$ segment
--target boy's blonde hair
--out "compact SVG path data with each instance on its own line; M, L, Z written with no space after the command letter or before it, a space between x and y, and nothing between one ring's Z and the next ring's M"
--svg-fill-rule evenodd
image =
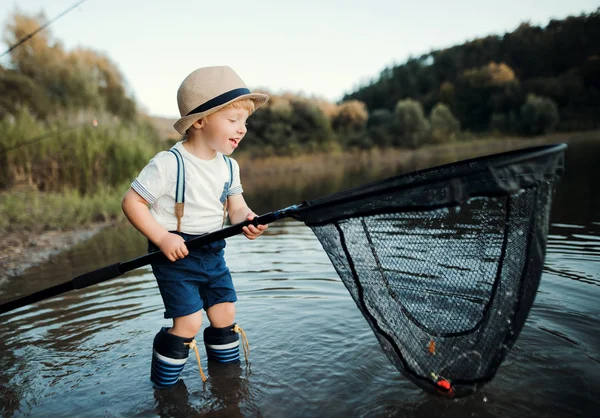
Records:
M247 110L249 115L253 113L256 107L254 100L250 99L242 99L237 101L236 101L222 108L221 110L226 109L230 107L241 108Z
M233 107L239 109L243 109L247 110L248 114L249 115L250 115L255 111L256 107L254 100L250 99L242 99L231 103L226 106L225 106L218 111L220 111ZM187 135L189 130L190 129L186 130L185 135ZM198 119L201 120L207 117L205 115L205 117Z

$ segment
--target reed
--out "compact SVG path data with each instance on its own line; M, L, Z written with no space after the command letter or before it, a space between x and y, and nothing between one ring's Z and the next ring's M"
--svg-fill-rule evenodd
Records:
M0 188L7 189L17 186L29 186L41 191L50 192L59 192L73 189L84 195L96 193L102 187L113 187L127 180L131 180L156 152L164 147L153 127L145 123L125 124L109 115L76 114L69 117L57 117L54 121L42 122L37 120L26 110L21 110L15 117L0 119Z
M34 231L51 230L81 226L94 222L125 219L121 209L121 199L127 186L113 189L101 186L94 194L83 195L76 190L67 190L56 193L45 193L33 190L16 190L0 193L0 230L8 232L22 230Z
M332 174L344 176L367 171L375 178L380 173L403 173L474 157L538 145L583 140L600 139L600 131L587 131L555 134L531 138L513 137L488 137L435 145L427 145L417 149L389 148L372 148L368 150L349 150L344 152L330 153L322 152L291 157L285 156L273 156L258 158L245 155L236 157L240 164L245 190L265 187L274 188L295 182L294 178L301 178L303 182L321 179Z

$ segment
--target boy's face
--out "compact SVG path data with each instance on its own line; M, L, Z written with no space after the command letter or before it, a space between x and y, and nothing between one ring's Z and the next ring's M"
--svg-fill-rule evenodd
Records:
M229 106L210 115L205 118L202 125L203 134L211 148L225 155L230 155L238 146L247 131L246 124L249 115L247 110L242 108L237 108Z

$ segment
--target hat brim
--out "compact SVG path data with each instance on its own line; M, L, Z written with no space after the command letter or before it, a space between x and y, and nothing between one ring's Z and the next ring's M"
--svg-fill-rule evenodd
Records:
M250 99L254 101L255 105L255 110L267 102L269 96L264 94L256 93L251 93L249 94L241 95L227 102L200 113L196 113L182 117L173 125L177 132L182 135L185 135L187 130L191 127L193 123L204 117L216 112L226 106L234 102L245 99Z

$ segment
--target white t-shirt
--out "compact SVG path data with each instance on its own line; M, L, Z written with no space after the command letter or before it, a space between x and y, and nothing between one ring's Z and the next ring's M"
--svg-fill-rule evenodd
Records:
M224 204L227 196L239 194L243 192L240 180L239 166L234 159L230 159L232 166L232 182L230 186L230 170L229 165L221 153L217 152L216 156L211 160L202 160L188 152L183 146L181 141L173 145L182 155L185 167L185 197L184 214L181 220L181 233L196 234L208 233L222 228L224 213ZM130 186L151 205L150 211L155 220L169 231L177 230L177 219L175 215L175 194L177 178L177 158L172 152L162 151L155 156L142 170L139 175Z

